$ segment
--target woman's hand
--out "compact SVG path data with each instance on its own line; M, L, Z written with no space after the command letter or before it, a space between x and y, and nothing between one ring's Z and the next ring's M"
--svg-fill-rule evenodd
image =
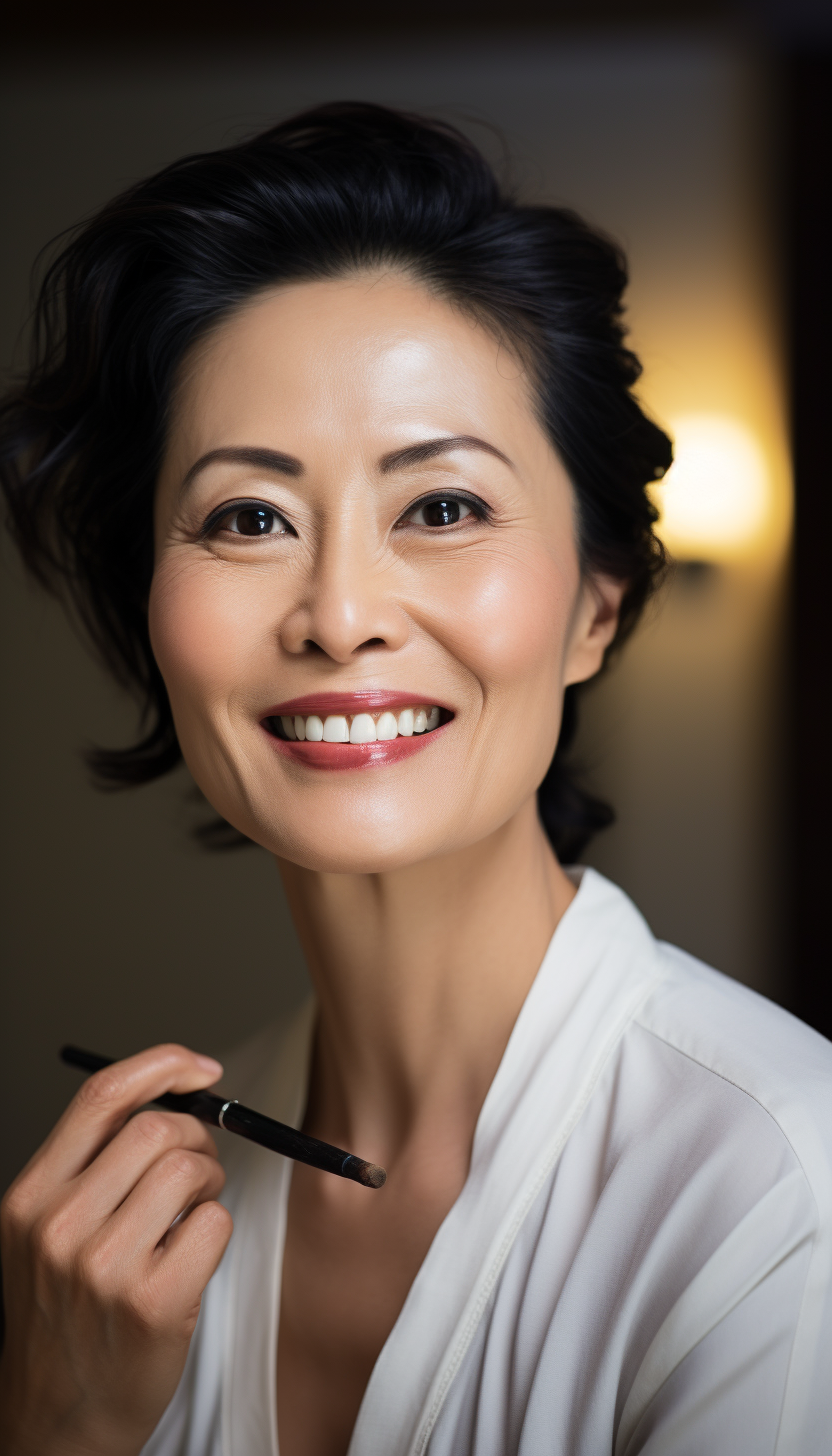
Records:
M86 1080L51 1134L8 1191L0 1216L7 1335L0 1368L0 1453L11 1456L135 1456L158 1422L180 1379L204 1288L222 1257L233 1227L229 1213L215 1200L225 1182L212 1137L194 1117L156 1110L131 1113L166 1091L186 1092L210 1086L221 1075L219 1064L176 1045L162 1045L104 1069Z

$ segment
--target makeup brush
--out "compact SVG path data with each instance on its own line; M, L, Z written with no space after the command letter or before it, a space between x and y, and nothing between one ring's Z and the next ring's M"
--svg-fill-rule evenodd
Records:
M207 1123L251 1140L259 1145L316 1168L349 1179L369 1188L380 1188L386 1182L386 1172L382 1168L261 1114L233 1100L227 1100L207 1090L182 1094L166 1093L153 1100L155 1104L171 1111L188 1113ZM69 1065L92 1073L113 1064L114 1059L101 1056L67 1044L60 1051L60 1058Z

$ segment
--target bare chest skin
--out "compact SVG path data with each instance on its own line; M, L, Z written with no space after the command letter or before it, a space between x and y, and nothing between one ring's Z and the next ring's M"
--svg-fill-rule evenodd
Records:
M278 1341L277 1408L280 1456L345 1456L367 1383L440 1226L459 1196L468 1175L477 1122L513 1028L557 922L575 890L543 843L533 802L500 831L484 860L480 851L465 885L455 884L445 917L422 914L426 896L410 882L402 886L402 916L394 926L384 902L378 947L371 947L368 934L377 889L337 876L324 883L328 898L290 867L283 872L315 984L320 1015L312 1055L304 1131L342 1147L354 1148L388 1170L385 1187L373 1191L296 1163L293 1168L288 1210Z
M461 1190L467 1172L467 1157L418 1158L416 1150L393 1171L382 1191L364 1190L298 1164L294 1167L289 1202L279 1327L277 1386L279 1448L282 1456L345 1456L364 1392L375 1364L438 1229Z

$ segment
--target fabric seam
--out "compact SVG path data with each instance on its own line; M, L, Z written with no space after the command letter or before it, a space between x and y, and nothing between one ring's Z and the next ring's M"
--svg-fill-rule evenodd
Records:
M585 1087L568 1114L557 1137L529 1181L526 1194L518 1206L480 1285L480 1293L460 1333L425 1418L421 1424L412 1448L413 1456L423 1455L450 1387L470 1346L509 1253L530 1210L557 1162L567 1142L592 1096L598 1081L629 1026L635 1021L640 1009L668 973L663 967L647 987L643 988L612 1029L606 1044L586 1082Z
M804 1278L799 1311L792 1336L787 1369L780 1406L774 1452L778 1451L794 1356L794 1351L809 1294L810 1277L817 1232L821 1222L821 1214L813 1185L802 1158L789 1135L773 1112L751 1091L733 1079L677 1044L665 1034L634 1018L641 1029L664 1045L739 1091L761 1109L774 1124L795 1158L800 1169L811 1198L816 1217L816 1229L811 1241L813 1248Z
M801 1170L812 1198L819 1224L821 1220L820 1210L815 1195L813 1185L801 1157L788 1134L774 1113L755 1094L727 1075L678 1045L665 1034L639 1021L637 1022L641 1029L696 1065L733 1087L754 1102L774 1124L793 1154Z

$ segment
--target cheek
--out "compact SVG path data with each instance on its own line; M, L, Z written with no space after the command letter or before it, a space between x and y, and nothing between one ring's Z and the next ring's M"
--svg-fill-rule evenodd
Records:
M493 698L497 707L507 698L516 708L560 698L566 644L579 577L576 563L556 557L536 540L495 548L480 557L468 572L462 562L447 604L445 641L479 681L486 707Z
M154 573L149 600L149 629L152 648L176 714L209 709L213 703L227 697L239 675L241 661L246 655L246 622L257 621L223 580L221 573L169 559L161 562Z

